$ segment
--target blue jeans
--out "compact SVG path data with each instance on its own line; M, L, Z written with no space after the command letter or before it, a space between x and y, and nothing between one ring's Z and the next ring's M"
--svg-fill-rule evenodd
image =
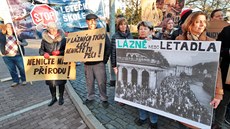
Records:
M141 120L146 120L148 117L149 116L151 124L152 123L157 123L158 117L158 115L144 110L143 109L139 109L139 116Z
M23 59L21 55L17 55L12 57L8 56L3 56L3 59L9 71L12 78L13 82L18 83L19 83L19 79L16 67L18 68L21 78L21 81L26 81L24 68Z

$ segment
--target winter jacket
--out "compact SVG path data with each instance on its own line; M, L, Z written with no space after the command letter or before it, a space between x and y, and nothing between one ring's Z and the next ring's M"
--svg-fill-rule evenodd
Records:
M225 90L229 90L230 92L230 84L225 84L225 83L227 79L227 75L230 62L230 26L228 26L224 28L223 29L219 34L217 38L217 41L221 41L222 42L221 46L221 50L220 55L221 61L220 66L222 75L223 87Z
M182 34L182 30L180 26L177 30L173 31L173 32L171 36L171 40L175 40L177 36L180 36L178 35Z
M45 53L49 53L49 55L52 55L52 52L57 50L60 51L60 55L64 55L65 46L66 44L66 40L64 34L65 33L61 30L58 30L58 35L53 39L48 35L48 31L46 30L42 33L42 37L41 46L39 50L39 53L42 57ZM66 81L67 80L46 80L46 84L48 85L55 86L61 85L65 85Z
M218 71L216 86L215 98L218 99L222 100L223 96L222 80L221 75L221 71L219 67L218 66L218 70L217 73ZM216 39L213 39L207 36L205 31L200 35L199 40L200 41L213 41ZM181 34L183 35L179 35L177 38L176 36L176 40L192 40L191 37L187 37L186 34Z
M172 36L172 34L174 31L175 30L171 30L168 34L167 31L162 32L162 31L157 33L156 35L157 39L164 40L170 40Z
M133 39L133 37L131 33L129 32L131 31L126 31L126 33L123 33L119 31L118 31L112 36L111 43L111 65L112 67L116 67L117 66L116 63L116 39Z

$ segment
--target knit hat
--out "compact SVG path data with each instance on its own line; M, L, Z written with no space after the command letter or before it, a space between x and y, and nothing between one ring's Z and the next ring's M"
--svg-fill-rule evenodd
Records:
M186 9L182 10L182 11L180 15L181 19L180 18L179 24L182 25L186 19L193 11L190 9Z

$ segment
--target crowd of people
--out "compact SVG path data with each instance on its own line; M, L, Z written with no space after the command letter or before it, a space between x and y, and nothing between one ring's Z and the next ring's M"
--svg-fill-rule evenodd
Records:
M87 97L83 104L87 104L93 102L95 98L95 85L94 81L97 80L98 87L100 95L100 99L104 107L108 108L108 98L106 90L106 65L110 56L113 70L117 74L122 71L118 71L116 59L116 39L129 39L154 40L188 40L213 41L214 39L208 37L206 34L207 23L208 19L206 14L200 11L194 12L189 9L182 11L177 31L174 28L174 20L166 17L162 22L162 30L154 34L154 27L151 22L145 21L141 21L137 24L138 36L136 37L132 35L129 29L128 23L124 16L117 19L116 28L116 33L112 36L111 41L106 35L104 57L103 61L93 62L84 62L85 73L87 92ZM187 86L188 84L179 79L178 84L174 84L174 88L162 83L163 87L161 87L164 92L164 88L173 88L177 94L172 94L167 92L163 93L158 93L158 90L151 91L147 89L141 90L131 88L127 86L127 91L131 92L124 93L122 90L118 92L121 97L125 97L134 101L140 98L146 98L145 100L141 100L142 104L152 107L158 107L165 111L175 109L174 113L184 117L193 118L203 123L207 123L211 121L207 116L207 110L201 106ZM213 123L212 129L221 129L225 120L225 116L228 105L230 101L230 89L229 76L227 79L227 75L229 71L230 55L229 51L230 47L229 43L230 39L230 26L226 26L219 34L217 40L222 42L220 55L221 59L220 64L220 68L218 68L218 72L215 95L213 99L210 103L215 109L215 119ZM1 28L0 35L0 41L2 56L13 80L12 87L18 86L19 84L26 85L26 78L23 63L24 47L28 44L25 39L22 39L15 34L12 24L7 23ZM57 27L56 23L49 23L46 30L42 31L42 37L41 46L39 50L40 55L47 59L53 56L64 55L66 41L64 33L61 29ZM46 83L49 87L52 98L48 106L52 106L57 101L56 94L56 86L59 86L59 105L64 105L64 100L63 96L66 82L66 80L46 80ZM150 120L150 125L151 129L157 129L158 115L139 108L139 117L133 121L139 126L140 126L146 123ZM88 26L88 30L92 30L97 29L97 22L98 16L94 14L88 14L86 17L86 22ZM214 10L211 16L211 20L223 20L223 14L221 10ZM196 128L182 122L180 128ZM203 116L196 116L194 109L195 108L202 112ZM163 81L175 81L179 78L168 78ZM184 94L190 94L191 98L181 98ZM184 109L191 110L190 114L183 113ZM183 103L182 108L181 106L178 110L177 103ZM138 95L149 95L151 96L138 97ZM19 78L16 67L17 68L21 77ZM118 90L121 86L121 83L118 83Z

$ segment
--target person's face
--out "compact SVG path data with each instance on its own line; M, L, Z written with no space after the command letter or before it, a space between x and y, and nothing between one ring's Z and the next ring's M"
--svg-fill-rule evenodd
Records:
M167 23L166 28L166 30L172 30L174 25L174 22L171 20L170 19Z
M49 28L48 32L52 35L56 35L58 32L59 31L55 28Z
M199 35L205 30L206 26L206 16L202 15L199 15L196 19L192 26L191 27L191 33L197 35Z
M12 35L13 33L13 26L12 28L11 24L7 24L6 27L7 34Z
M124 33L125 33L127 28L127 24L124 22L122 22L119 26L119 30Z
M86 20L86 22L88 26L88 28L89 30L96 29L97 23L96 19L89 19L91 20Z
M147 38L147 37L151 32L149 28L144 26L140 26L139 30L138 31L139 37L143 38Z
M215 11L213 18L210 20L215 21L223 21L224 20L223 16L223 12L221 11L217 11L216 13Z

